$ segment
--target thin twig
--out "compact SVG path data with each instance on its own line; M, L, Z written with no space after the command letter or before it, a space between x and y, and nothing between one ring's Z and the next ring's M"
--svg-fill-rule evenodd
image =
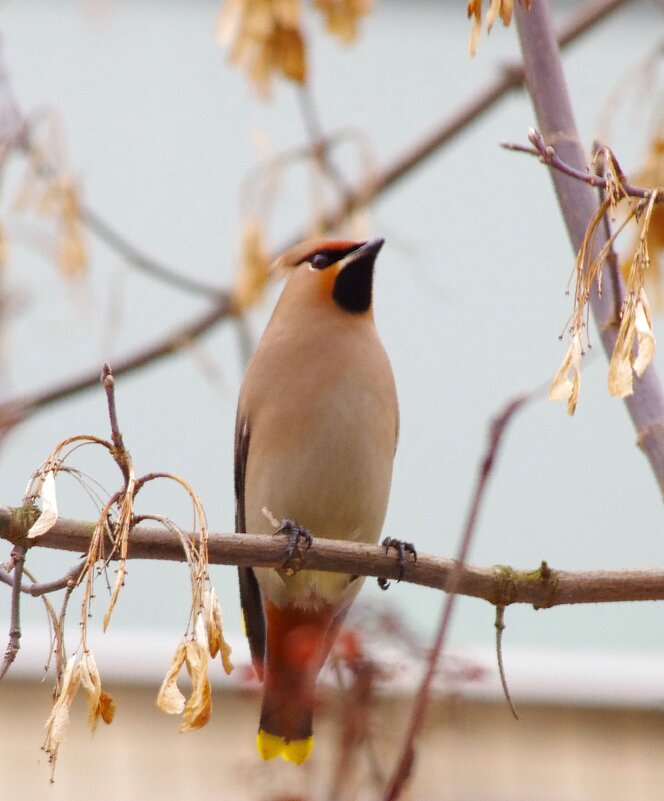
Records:
M101 379L106 395L113 446L112 454L115 461L122 473L126 488L130 482L131 464L131 458L124 445L123 438L119 426L115 396L115 382L111 368L109 364L105 363L102 368Z
M125 450L122 435L119 428L115 398L115 383L110 365L105 362L102 369L101 379L107 398L107 402L111 431L112 442L117 449Z
M64 589L71 584L76 584L85 566L85 562L82 562L69 570L64 576L49 582L32 582L31 584L21 583L21 592L34 597L40 597L47 594ZM14 575L0 567L0 582L4 583L13 588L15 583ZM27 575L27 570L23 570Z
M0 582L12 587L14 586L14 578L13 573L8 571L2 566L0 566ZM29 585L23 584L21 586L21 592L25 593L29 593Z
M13 565L14 582L12 588L9 639L0 671L0 681L3 679L15 659L20 647L21 630L20 619L20 600L24 561L27 550L23 545L15 544L11 554Z
M325 137L313 94L310 87L306 84L297 86L297 94L302 115L310 142L310 150L316 161L334 184L342 198L347 199L352 195L352 190L341 172L332 159L330 153L329 140Z
M496 612L495 624L496 632L496 655L500 679L504 695L514 718L518 720L519 718L510 694L507 682L504 668L502 644L503 633L505 629L504 617L505 607L502 605L496 605Z
M526 153L538 157L541 162L573 178L582 181L592 187L597 187L605 190L609 188L609 182L604 176L585 170L577 169L560 158L554 147L546 144L543 136L536 128L530 128L527 136L533 147L523 146L515 143L503 142L500 146L511 151ZM636 186L625 180L621 180L620 186L627 196L644 199L649 199L655 194L655 203L664 203L664 188L645 188ZM618 164L614 156L614 163Z
M509 403L501 413L493 421L490 428L488 445L480 469L468 515L460 542L450 583L449 592L444 602L438 630L427 663L426 669L415 699L410 722L407 731L402 752L391 778L385 796L385 801L397 801L412 771L415 755L415 742L421 729L429 699L431 686L437 667L442 655L445 642L457 596L461 590L466 562L488 481L504 434L509 423L516 412L521 409L529 396L519 396Z
M89 204L81 204L80 211L80 217L85 226L111 249L136 268L149 275L175 287L180 290L201 296L212 298L225 296L225 291L221 288L193 278L170 267L143 253L122 234L115 229L96 211Z

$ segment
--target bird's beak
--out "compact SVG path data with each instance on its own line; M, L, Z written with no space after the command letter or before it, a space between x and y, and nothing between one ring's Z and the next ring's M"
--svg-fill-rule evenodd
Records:
M371 240L369 240L351 253L348 258L348 262L367 258L368 257L375 259L384 244L384 238L378 237Z

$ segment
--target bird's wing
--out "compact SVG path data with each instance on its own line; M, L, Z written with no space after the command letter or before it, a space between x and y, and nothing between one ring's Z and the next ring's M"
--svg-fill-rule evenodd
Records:
M266 640L266 627L260 589L252 567L238 567L241 604L245 628L250 647L252 661L259 679L263 681ZM235 526L236 532L246 532L245 511L245 479L250 439L249 422L238 418L236 428L234 470L236 513Z

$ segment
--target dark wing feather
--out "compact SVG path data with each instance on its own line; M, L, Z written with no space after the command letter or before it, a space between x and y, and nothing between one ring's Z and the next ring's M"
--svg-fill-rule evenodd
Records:
M245 626L250 648L253 664L259 679L263 681L266 640L266 627L260 589L252 567L238 567L241 604ZM246 532L245 511L245 479L250 437L248 420L237 419L236 429L234 471L236 511L235 518L235 532Z

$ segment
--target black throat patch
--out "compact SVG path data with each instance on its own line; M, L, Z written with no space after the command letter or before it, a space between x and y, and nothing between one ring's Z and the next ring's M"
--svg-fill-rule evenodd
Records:
M333 299L340 308L350 313L357 314L366 312L370 309L372 301L373 276L375 253L353 261L343 267L336 278L333 289Z

